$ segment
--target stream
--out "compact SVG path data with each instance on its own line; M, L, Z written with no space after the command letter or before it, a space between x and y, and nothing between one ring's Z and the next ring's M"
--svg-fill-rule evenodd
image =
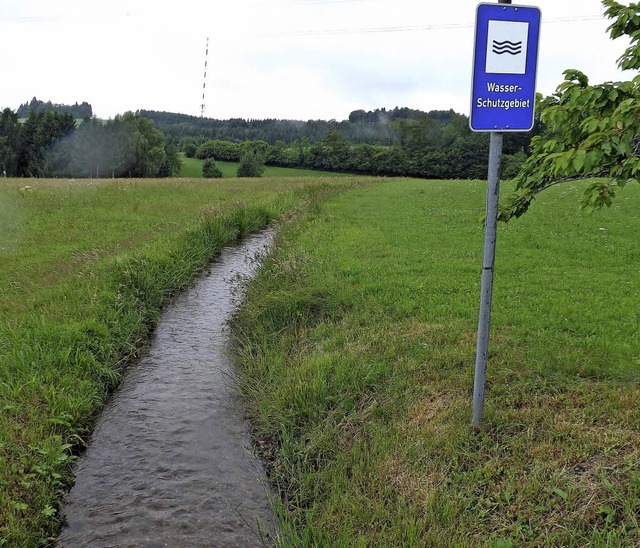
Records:
M229 341L227 322L242 295L239 278L250 276L273 240L273 231L267 230L226 248L191 289L182 294L163 312L147 354L130 368L99 419L86 451L75 466L76 481L62 508L67 523L58 540L58 545L67 547L254 546L269 544L276 529L274 516L268 498L264 471L252 452L249 430L230 380L234 371L227 354Z

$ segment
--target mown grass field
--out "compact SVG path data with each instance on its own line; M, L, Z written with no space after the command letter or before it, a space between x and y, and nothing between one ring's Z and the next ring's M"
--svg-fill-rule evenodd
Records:
M79 181L2 179L0 191L0 547L40 546L57 533L59 504L71 478L71 467L111 389L118 383L125 366L144 345L165 303L178 291L187 288L197 274L226 242L265 226L269 222L306 206L322 196L363 180L292 178L284 180L237 180L209 182L190 180L103 180Z
M262 177L267 178L275 177L279 178L284 177L303 177L307 176L314 177L347 177L352 175L341 173L335 173L317 170L279 167L275 166L266 166ZM189 158L181 156L182 165L179 177L194 178L202 178L202 165L203 161L196 158ZM224 178L232 178L236 177L238 167L238 163L234 162L216 161L216 165L222 172Z
M284 546L640 546L640 240L640 186L632 185L618 196L612 208L591 214L577 210L582 183L559 186L540 196L528 215L499 227L485 422L477 433L470 425L481 262L485 182L395 180L335 196L281 234L277 250L251 286L247 300L234 321L238 363L243 375L242 389L253 423L258 446L269 463L270 477L281 493Z

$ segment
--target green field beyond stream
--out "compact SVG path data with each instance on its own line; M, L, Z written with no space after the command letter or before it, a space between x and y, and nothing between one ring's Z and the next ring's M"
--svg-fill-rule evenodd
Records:
M640 187L633 185L620 194L611 209L588 214L577 209L583 183L559 186L542 195L528 214L499 228L485 423L478 434L471 429L471 401L480 281L485 184L478 182L396 180L336 195L281 235L279 247L253 284L235 325L244 392L260 446L281 496L286 546L625 546L640 545L640 305Z

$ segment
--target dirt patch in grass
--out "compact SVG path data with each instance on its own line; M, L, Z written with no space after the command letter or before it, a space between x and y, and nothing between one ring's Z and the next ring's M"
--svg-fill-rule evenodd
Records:
M413 506L413 504L425 512L429 505L430 500L441 487L442 483L446 477L444 471L434 467L427 470L418 471L412 468L403 457L396 455L389 455L378 464L377 471L378 481L383 485L388 485Z

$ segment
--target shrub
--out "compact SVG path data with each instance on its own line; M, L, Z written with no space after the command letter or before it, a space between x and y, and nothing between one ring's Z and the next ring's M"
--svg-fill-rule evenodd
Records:
M187 143L184 147L183 149L184 153L187 158L194 158L196 154L197 148L195 144L196 143Z
M222 178L222 174L221 170L217 167L213 158L209 158L203 161L202 170L203 177L208 178Z
M264 161L261 156L253 152L247 152L242 157L237 172L237 177L260 177L264 171Z

